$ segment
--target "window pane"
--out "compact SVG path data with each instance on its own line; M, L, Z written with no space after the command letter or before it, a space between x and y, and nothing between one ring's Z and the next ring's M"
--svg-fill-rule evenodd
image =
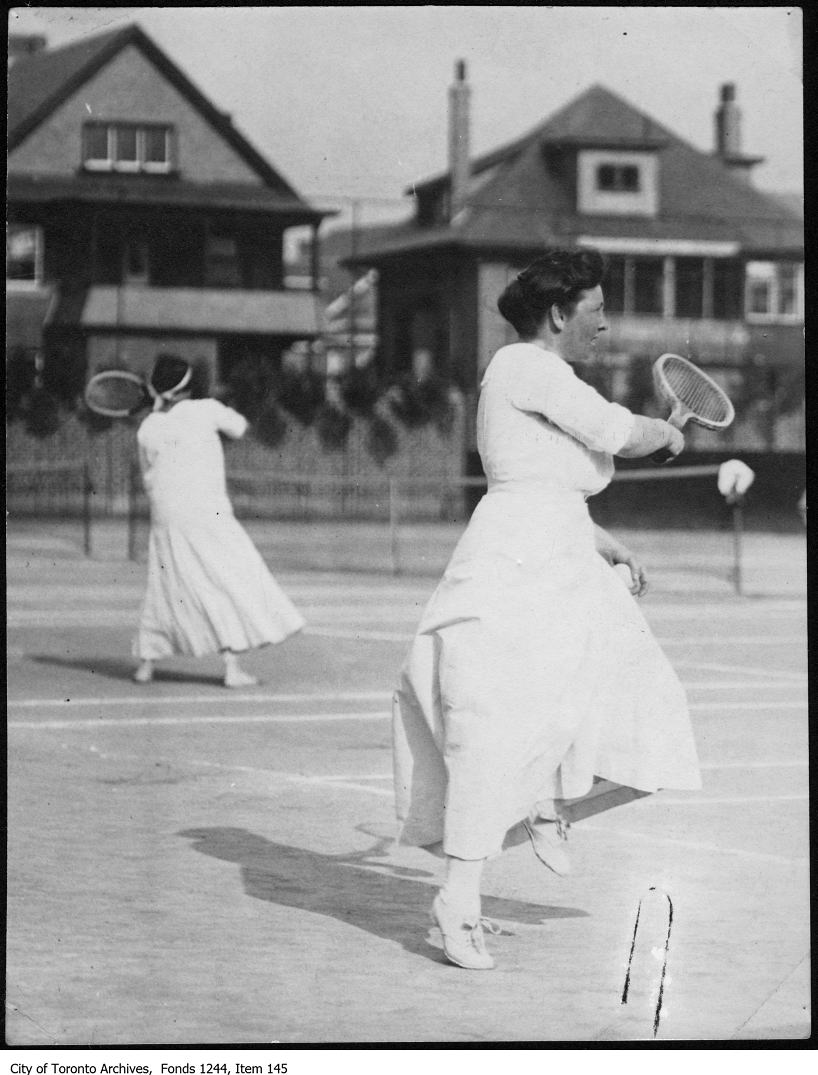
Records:
M730 320L736 320L742 318L743 300L743 270L740 261L729 259L714 259L713 268L713 317L717 319Z
M748 312L754 314L773 314L773 288L775 273L775 265L771 262L752 261L747 263L747 278Z
M150 127L145 129L145 161L149 163L167 163L168 159L166 129L159 127Z
M600 165L597 171L597 189L604 191L610 191L615 189L615 168L611 165Z
M675 312L677 317L701 318L703 314L703 282L704 278L703 259L699 258L677 258L675 264Z
M98 124L87 124L84 129L84 160L108 160L108 129L106 125Z
M639 189L639 169L635 166L624 166L622 169L622 182L621 189L630 192L637 192Z
M137 133L136 128L130 127L118 127L116 130L116 153L115 160L125 162L136 162L138 158L137 153Z
M20 280L35 281L37 264L37 229L29 226L12 225L7 228L7 280Z
M241 285L238 254L238 244L235 236L213 233L208 236L206 252L206 286L213 287L237 287Z
M771 283L761 280L750 281L749 288L749 312L756 314L767 314L771 312L772 306Z
M779 314L789 316L795 316L798 312L798 274L797 265L790 263L785 263L778 266L779 276Z
M147 280L148 274L148 245L145 239L135 239L128 242L125 249L124 275L127 282Z
M663 260L659 258L634 259L634 313L662 315L663 311Z
M607 265L606 274L602 284L606 313L624 313L624 295L625 261L623 257L612 256L607 259Z

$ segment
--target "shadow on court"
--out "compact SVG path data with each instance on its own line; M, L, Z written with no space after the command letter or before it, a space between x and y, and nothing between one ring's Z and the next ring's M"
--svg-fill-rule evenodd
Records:
M429 916L432 886L419 878L432 876L426 871L397 866L385 861L389 841L381 840L368 850L340 855L328 855L272 841L243 829L226 827L186 829L176 834L192 840L195 851L239 866L245 892L253 898L329 917L398 944L411 953L443 961L443 956L421 937L417 923L431 924ZM549 919L587 917L587 912L575 908L543 905L489 896L483 898L483 914L501 921L536 926ZM388 874L373 869L389 869ZM513 931L503 930L506 935L513 935Z
M29 654L27 658L36 663L57 667L70 668L117 681L125 680L132 681L134 671L136 667L136 661L132 659L97 657L87 657L67 658L45 654L41 655L33 655ZM222 687L222 677L216 673L209 675L195 672L177 671L169 669L155 668L153 683L168 682L216 686Z

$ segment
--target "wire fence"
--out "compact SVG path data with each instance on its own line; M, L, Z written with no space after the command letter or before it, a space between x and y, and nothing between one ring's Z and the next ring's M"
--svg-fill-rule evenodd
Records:
M12 464L6 467L6 508L8 521L74 520L78 525L77 533L85 555L90 555L92 534L92 504L93 490L88 463L68 462L64 463Z
M316 569L332 571L378 571L391 574L435 574L442 570L470 516L488 486L484 477L386 476L382 478L284 474L237 471L227 475L234 512L274 569ZM626 469L616 472L611 493L620 499L618 514L627 513L629 528L638 529L666 522L669 503L686 505L692 531L706 514L715 552L709 568L696 559L698 571L727 577L737 593L742 593L743 506L740 500L728 506L717 487L718 464L683 467ZM149 508L137 469L133 468L128 531L128 555L137 562L146 558L149 538ZM607 526L606 515L613 511L610 503L594 507L594 520ZM657 505L655 517L650 510L651 501L664 504L664 516Z

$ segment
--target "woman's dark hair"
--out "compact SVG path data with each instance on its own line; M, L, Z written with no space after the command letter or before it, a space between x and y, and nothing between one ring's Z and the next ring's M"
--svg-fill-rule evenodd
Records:
M533 339L552 305L557 304L567 315L571 313L582 291L596 287L602 281L605 266L601 254L593 248L568 249L554 248L548 250L529 265L505 288L498 301L498 311L514 328L523 340Z

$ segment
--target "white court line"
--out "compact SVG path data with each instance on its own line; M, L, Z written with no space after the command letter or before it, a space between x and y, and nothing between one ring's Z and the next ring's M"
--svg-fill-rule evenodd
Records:
M266 714L227 716L223 715L179 717L149 717L129 719L106 718L70 720L26 721L8 721L8 728L22 730L63 730L89 728L114 727L121 729L151 726L184 726L204 724L259 724L327 722L358 720L385 720L390 718L391 714L376 711L368 712L351 712L312 714L297 713L270 715Z
M705 771L736 770L790 768L809 768L809 761L786 760L784 761L734 761L726 763L713 762L700 764L700 770Z
M631 830L623 830L614 825L608 826L582 822L583 829L605 833L607 837L615 836L621 839L631 838L668 846L680 847L690 850L711 853L721 856L728 855L766 861L781 862L791 865L807 865L810 860L806 857L792 858L759 852L731 848L703 842L674 840L663 837L657 837ZM640 803L648 800L641 799Z
M227 693L216 695L160 695L89 697L54 699L18 699L8 701L8 709L84 707L141 706L150 707L177 704L218 705L242 703L307 703L319 701L391 701L392 691L377 691L345 692L287 693L271 694Z
M676 606L665 602L654 604L648 603L643 606L649 619L654 618L678 620L687 619L698 619L704 614L709 619L751 617L757 620L763 620L773 613L793 613L806 607L806 598L798 597L783 601L765 600L763 604L756 605L734 604L725 605L721 603L722 597L711 601L680 605Z
M399 642L408 644L412 639L414 634L363 629L341 629L318 627L308 627L303 630L303 634L320 637L337 638L368 641Z
M391 701L392 692L355 692L306 695L228 695L215 697L207 696L157 696L140 698L124 697L64 699L19 699L8 702L8 709L71 708L149 707L183 704L202 705L206 704L292 702L358 700ZM51 721L39 722L9 721L8 728L94 726L115 726L158 724L187 724L225 722L230 723L296 720L387 718L389 713L347 714L305 714L269 715L198 716L167 718L149 717L133 719L90 718L83 721ZM690 710L700 711L749 710L785 710L806 708L809 700L795 701L696 702L689 705Z
M679 645L690 646L697 646L704 645L709 646L725 644L732 645L806 645L807 637L806 632L802 635L792 636L769 635L763 636L714 636L710 637L698 635L681 638L667 638L657 637L657 642L663 646Z
M789 646L802 645L806 647L806 634L797 636L725 636L678 638L657 638L657 642L663 646L709 646L725 644L732 645ZM368 641L377 641L409 643L414 637L414 633L394 631L387 631L365 628L342 628L320 625L306 627L302 633L319 637L337 638Z
M787 802L807 802L811 797L807 794L772 796L772 795L695 798L663 798L654 799L645 796L646 805L701 806L751 804L761 804Z
M298 784L363 791L381 797L393 798L393 792L391 788L387 789L360 784L355 781L363 778L352 775L348 778L344 776L299 774L253 767L228 764L203 760L191 760L189 764L205 768L217 769L225 771L249 773Z
M711 671L754 676L782 681L782 685L788 682L802 683L807 681L807 673L780 671L775 669L741 666L730 664L703 663L698 661L674 661L674 668L692 668L701 671ZM752 681L745 685L754 687L761 684Z
M684 685L687 691L701 690L717 691L722 690L801 690L806 686L807 680L806 675L802 681L772 680L766 682L762 680L749 682L745 681L701 681L685 680Z
M118 626L131 624L138 615L138 609L117 608L109 609L94 607L84 609L75 607L71 609L10 609L7 616L7 626L16 628L57 626L72 627ZM362 614L371 621L401 621L415 626L422 612L422 604L412 608L399 604L357 607L353 609L324 605L312 606L306 604L304 610L308 620L314 617L336 623L346 623L361 618ZM743 606L725 608L711 602L691 606L687 605L677 608L666 605L652 605L645 613L648 619L671 619L675 620L700 619L704 615L709 620L725 617L732 618L751 611ZM765 618L774 612L792 612L796 604L799 608L805 603L799 599L790 604L765 604L762 611ZM87 621L92 615L92 623Z
M121 729L151 726L185 726L203 724L257 724L329 722L356 720L390 720L391 713L372 711L368 712L349 712L314 714L306 713L279 714L194 716L182 717L145 717L129 719L113 718L98 718L38 721L8 721L8 728L19 730L45 730L114 727ZM739 702L735 703L693 703L688 707L692 710L702 711L725 710L765 710L806 709L806 702L792 703L771 702L767 703Z
M690 703L689 709L698 711L749 710L777 710L806 709L808 704L806 699L800 702L777 702L773 701L765 702L712 702Z

